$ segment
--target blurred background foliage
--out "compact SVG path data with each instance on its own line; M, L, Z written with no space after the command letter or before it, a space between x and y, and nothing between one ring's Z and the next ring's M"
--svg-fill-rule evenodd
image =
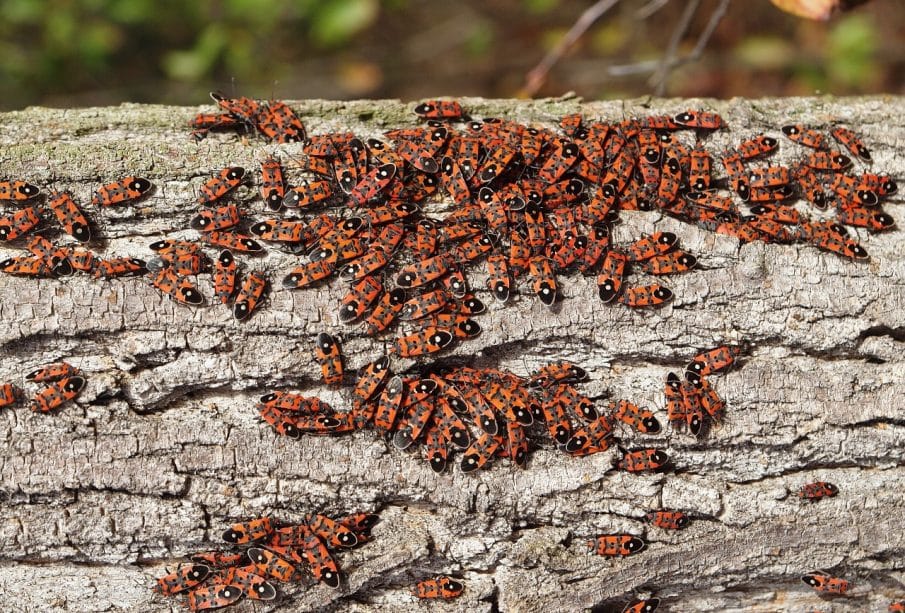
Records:
M438 95L512 97L523 91L526 76L592 2L572 0L175 0L0 0L0 108L13 109L35 104L64 107L117 103L123 101L205 104L210 90L259 98L330 98L391 97L415 99ZM877 0L828 22L806 21L780 11L765 0L733 0L699 60L674 69L665 85L667 96L771 96L827 92L835 94L905 93L905 0ZM587 98L617 98L651 93L650 72L637 69L643 62L660 59L688 0L653 0L663 6L647 16L642 12L651 0L628 0L620 3L581 37L551 70L535 96L559 95L571 90ZM704 0L678 50L680 55L689 52L719 0Z

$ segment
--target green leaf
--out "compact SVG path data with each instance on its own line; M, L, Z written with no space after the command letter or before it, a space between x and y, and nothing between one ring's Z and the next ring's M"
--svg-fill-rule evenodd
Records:
M312 30L311 34L315 42L322 46L333 46L344 42L373 23L379 12L379 6L377 0L329 0L320 4L313 17Z

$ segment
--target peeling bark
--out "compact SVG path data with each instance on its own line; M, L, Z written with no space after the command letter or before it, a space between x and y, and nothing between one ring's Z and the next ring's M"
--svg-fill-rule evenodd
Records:
M390 448L372 431L339 438L284 440L256 421L255 398L276 386L298 389L345 407L344 394L321 389L311 347L318 331L342 331L347 364L354 368L381 355L386 347L339 323L334 308L343 290L338 280L316 290L273 290L265 308L241 324L224 308L189 309L173 304L138 278L101 282L85 277L40 281L0 276L0 381L16 381L41 364L65 357L88 374L88 386L75 403L52 417L17 408L0 414L0 606L5 610L134 611L179 609L177 602L151 594L152 579L193 551L211 547L229 522L267 513L290 522L309 512L379 511L382 518L369 545L342 556L343 589L289 584L281 611L425 611L407 591L416 580L443 572L464 578L468 587L460 600L430 608L451 611L620 611L633 594L658 595L664 611L883 611L890 600L904 598L905 442L905 251L900 230L860 237L872 261L856 264L802 245L745 245L653 213L625 213L615 230L618 243L656 229L674 231L703 264L698 271L668 280L677 299L659 312L635 312L598 303L592 278L562 277L566 299L552 312L528 296L479 317L485 333L443 356L522 374L555 359L569 359L589 370L588 396L624 397L654 409L665 424L662 379L702 348L744 340L752 347L740 366L715 381L729 405L725 422L700 441L668 429L643 443L665 447L676 462L674 472L640 476L611 471L611 453L572 460L546 444L534 452L524 472L505 462L475 474L434 475L427 464ZM198 187L209 173L230 164L253 168L270 151L290 160L300 145L273 146L216 133L198 145L188 138L187 122L200 109L127 105L111 109L33 109L0 115L3 175L72 191L84 203L99 182L135 173L153 180L158 189L138 205L101 213L108 254L149 257L147 244L162 237L186 237ZM821 127L837 121L858 128L873 151L874 169L905 178L905 98L697 101L651 100L587 103L570 98L530 102L463 100L473 114L549 124L569 112L610 119L703 107L720 112L732 129L708 137L707 148L715 153L748 136L793 122ZM415 121L409 106L392 101L336 102L294 102L311 134L344 129L367 137ZM650 542L643 553L615 561L586 554L584 540L598 532L645 534ZM850 597L822 602L797 576L816 568L825 568L855 583ZM694 517L687 530L670 534L642 523L645 512L662 507L683 509ZM830 480L842 490L836 498L803 505L793 492L812 480ZM295 259L272 249L254 264L278 280ZM264 210L251 186L237 195L259 217ZM777 161L787 163L801 152L783 140ZM885 209L903 225L902 205L893 201ZM236 611L275 610L243 603Z

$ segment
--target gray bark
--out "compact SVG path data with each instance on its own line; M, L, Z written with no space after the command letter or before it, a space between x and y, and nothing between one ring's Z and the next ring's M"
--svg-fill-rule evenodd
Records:
M677 299L662 311L635 312L597 302L593 279L561 276L566 300L553 312L525 295L503 308L493 307L479 273L469 279L492 309L478 319L485 332L447 354L522 375L551 360L570 359L590 371L586 394L624 397L654 409L665 424L663 378L703 348L745 340L751 348L740 367L713 381L728 402L727 419L702 440L667 429L658 437L621 432L628 445L663 445L676 462L674 472L637 476L611 470L612 452L573 460L546 444L532 453L527 471L503 461L478 474L433 474L426 463L390 448L372 431L336 438L283 439L256 421L255 398L273 388L294 388L346 407L349 393L323 390L311 352L319 331L342 332L347 365L353 369L381 355L386 345L338 322L335 306L344 289L338 280L318 289L283 291L278 283L295 259L272 249L252 263L277 281L265 308L241 324L222 306L194 309L177 306L138 278L100 282L83 276L39 281L0 275L0 381L16 381L42 363L67 358L88 374L88 386L76 402L52 417L17 408L0 414L0 606L3 610L138 611L180 609L178 602L151 594L152 581L191 552L215 546L229 522L266 514L291 522L310 512L378 511L382 518L370 544L338 557L347 582L341 590L295 583L285 587L281 611L426 611L407 591L414 581L443 572L464 578L468 588L460 600L430 606L445 611L530 611L621 610L632 594L660 596L665 611L884 611L889 601L904 598L905 422L905 255L901 230L874 235L856 231L872 260L857 264L803 245L744 244L653 213L626 213L615 239L624 243L655 228L679 233L683 247L700 257L701 269L667 281ZM186 237L198 187L211 172L230 164L253 168L270 151L289 162L301 148L215 134L198 145L188 137L187 122L200 108L124 105L116 108L34 109L0 115L2 174L72 191L85 204L97 184L132 174L149 177L158 189L139 205L101 213L108 254L150 257L147 244L162 237ZM719 111L732 128L707 138L713 153L762 131L780 137L779 126L794 121L821 128L839 122L857 128L873 151L873 169L905 178L905 98L648 101L587 103L571 98L531 102L463 100L474 116L498 116L550 125L565 112L609 119L698 108ZM332 102L294 102L311 134L347 129L367 137L413 122L411 106L392 101ZM609 560L586 553L585 539L599 532L646 534L648 549L630 558ZM849 597L823 602L797 577L817 568L829 569L855 584ZM684 509L695 518L688 529L671 534L644 524L644 513L660 507ZM800 484L829 479L842 490L836 498L806 505L794 495ZM255 217L266 216L252 186L238 193ZM790 162L802 151L783 139L777 161ZM900 202L885 206L901 227L905 220ZM236 611L275 609L243 603ZM19 253L3 245L0 259Z

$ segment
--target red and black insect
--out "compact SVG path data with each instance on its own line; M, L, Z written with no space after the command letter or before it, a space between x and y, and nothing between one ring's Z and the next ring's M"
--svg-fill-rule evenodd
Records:
M59 362L46 365L27 374L26 379L35 383L55 381L78 374L78 369L66 362Z
M204 183L200 188L201 194L198 200L201 205L208 205L215 202L242 183L245 175L245 169L241 167L228 167L223 169Z
M801 580L818 592L828 595L845 595L850 587L850 583L842 578L834 577L823 571L815 571L801 576Z
M464 583L448 576L438 576L431 579L424 580L417 583L412 590L413 595L422 599L452 599L461 595L464 591L465 587Z
M452 100L428 100L415 107L414 112L424 119L444 119L448 120L461 119L464 117L464 112L459 102Z
M70 376L52 383L37 393L33 398L31 407L33 411L47 413L58 408L67 402L75 398L84 388L87 382L85 378L80 376Z
M75 202L69 192L53 192L48 195L48 205L65 231L78 241L83 242L87 242L91 240L91 229L88 221L84 214Z
M204 300L201 294L187 278L178 276L176 272L171 268L163 268L150 279L150 284L156 289L179 303L191 306L197 306L203 304Z
M825 136L821 132L798 125L792 124L781 127L781 130L790 140L804 146L819 150L828 149L828 142Z
M650 598L648 599L636 600L627 605L623 610L622 613L654 613L659 606L661 600L657 598Z
M237 206L232 204L228 204L214 209L204 209L192 220L190 224L193 229L206 232L231 228L240 222L241 216Z
M257 307L262 299L268 287L268 281L266 276L260 271L253 271L246 275L240 290L236 296L234 310L234 317L238 320L244 320L248 318Z
M40 188L21 180L0 180L0 201L7 200L21 201L30 199L36 196L41 192Z
M305 141L306 133L304 125L292 109L285 102L272 100L259 107L259 111L254 115L255 123L258 130L270 140L281 143L300 142Z
M677 530L681 530L688 526L689 522L688 516L684 513L680 511L672 511L662 510L652 512L645 515L645 518L653 525L664 529Z
M717 113L689 110L673 117L672 121L680 126L702 130L717 130L727 127L726 123Z
M223 540L228 543L240 545L259 542L264 540L270 538L274 531L273 522L269 517L262 517L243 522L237 523L230 526L222 535Z
M656 471L662 468L668 463L669 459L666 453L659 449L652 448L629 451L620 448L623 454L621 458L616 461L615 466L620 469L630 472Z
M628 534L606 534L599 535L587 542L589 550L597 555L609 557L622 557L632 555L638 553L643 550L646 544L644 540L640 537Z
M407 336L401 336L394 339L393 344L393 351L401 357L415 357L421 355L438 352L448 346L452 341L454 337L450 332L433 327L429 327L425 329Z
M215 296L222 304L229 304L236 289L238 273L237 272L237 265L232 254L228 249L223 249L219 255L214 265L213 278Z
M623 422L641 432L647 434L655 434L659 432L661 427L659 422L651 411L643 409L632 403L626 400L620 400L612 404L613 410L613 418Z
M749 160L758 157L766 155L775 151L778 146L778 141L774 138L764 135L759 135L751 139L742 142L736 149L737 153L745 160Z
M102 259L98 261L94 274L94 278L103 278L108 279L117 277L137 275L142 275L148 272L146 264L143 260L135 258L125 257L116 257L118 258Z
M11 241L26 235L40 223L40 209L35 206L29 206L6 215L0 216L0 241Z
M194 588L202 583L210 576L212 569L208 566L204 564L182 565L174 572L157 579L157 583L154 589L163 595L168 596L174 595Z
M339 343L336 338L326 333L320 333L316 340L316 344L315 355L321 367L324 383L328 385L338 385L342 383L343 377L343 361Z
M4 408L12 405L18 402L20 398L20 391L12 384L7 382L0 384L0 408Z
M153 184L148 180L143 178L130 176L118 181L104 185L97 190L93 195L91 203L96 206L111 206L139 199L151 190Z
M831 483L822 481L818 481L803 485L798 492L799 497L806 500L816 501L824 498L833 497L837 495L839 491L837 486Z
M685 377L693 383L698 384L702 378L713 373L724 371L733 365L736 359L741 353L741 348L724 345L721 345L713 349L705 351L699 354L686 366Z

